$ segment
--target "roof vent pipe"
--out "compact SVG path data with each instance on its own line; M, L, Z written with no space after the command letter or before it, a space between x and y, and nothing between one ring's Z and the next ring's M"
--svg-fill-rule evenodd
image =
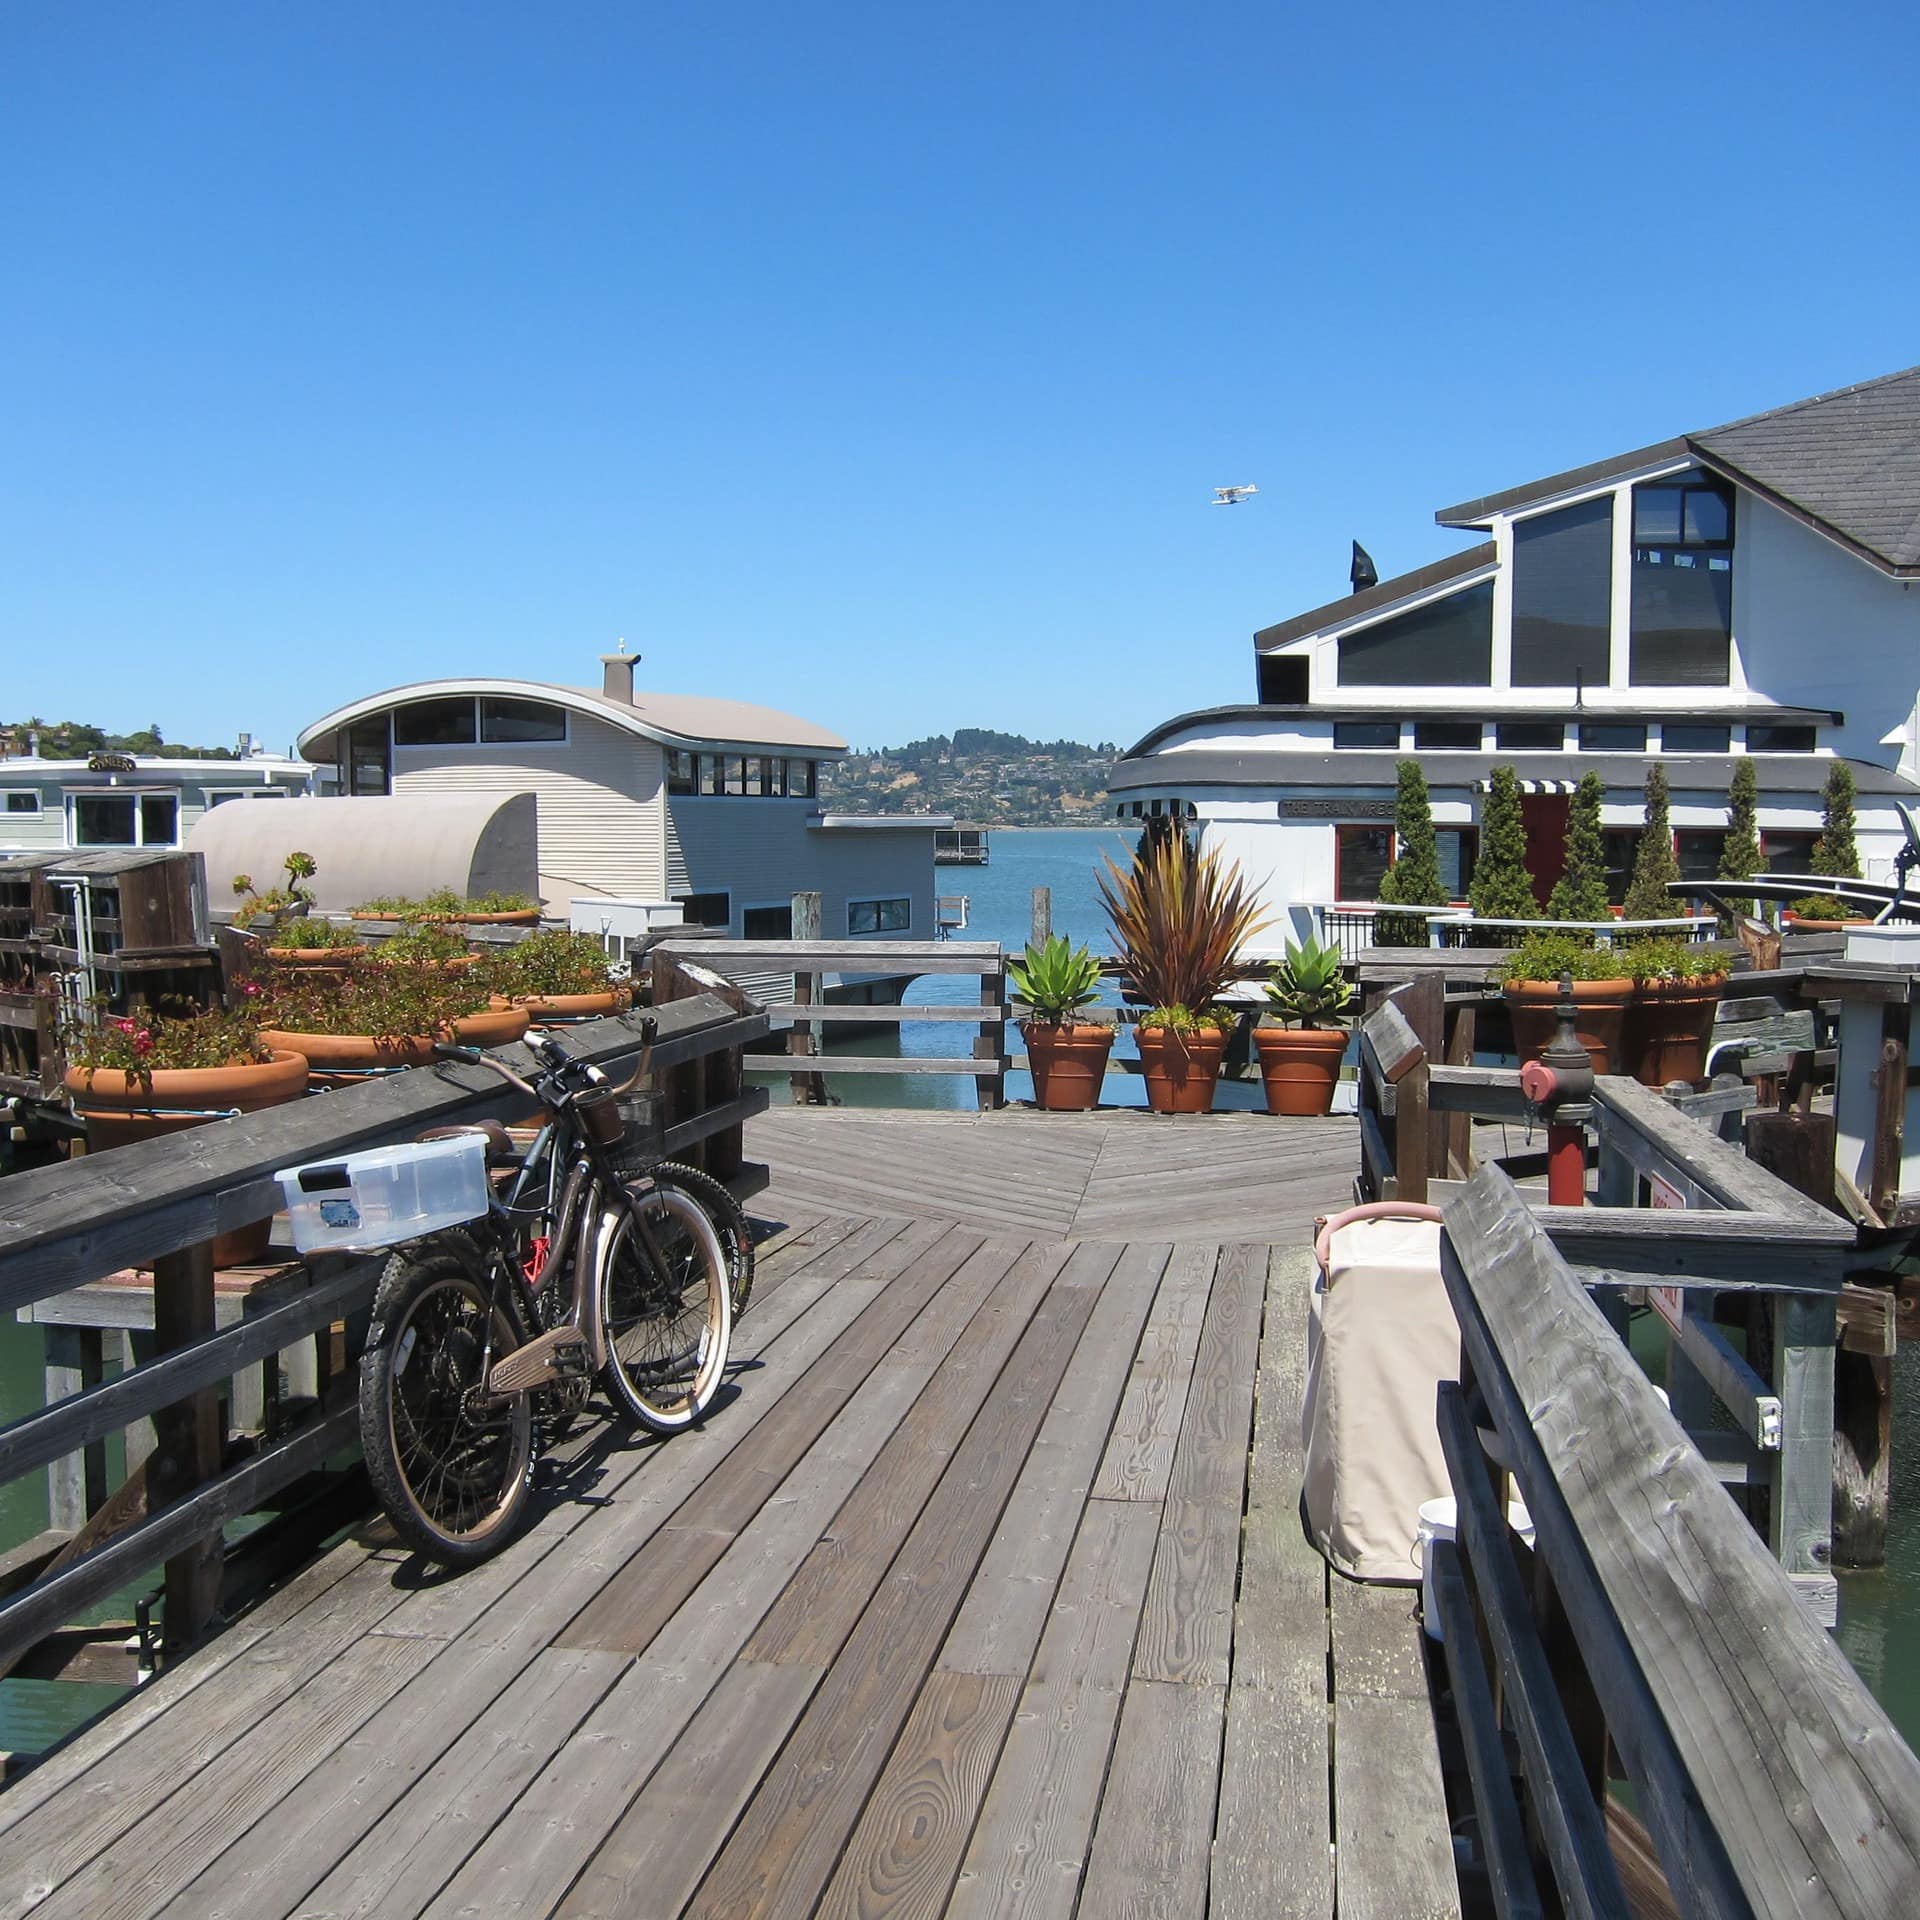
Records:
M607 698L628 704L632 702L634 669L641 656L626 654L624 639L620 643L621 650L615 654L600 656L603 672L603 693Z

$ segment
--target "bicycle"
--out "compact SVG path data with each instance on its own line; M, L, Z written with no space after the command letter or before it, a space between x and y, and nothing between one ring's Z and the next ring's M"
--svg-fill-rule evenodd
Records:
M507 1179L506 1194L489 1178L485 1213L399 1246L378 1283L360 1376L360 1427L368 1472L381 1505L407 1546L449 1567L476 1564L510 1541L525 1513L541 1426L569 1423L598 1376L619 1412L657 1434L679 1433L701 1418L724 1377L733 1316L726 1253L706 1212L682 1186L617 1164L629 1128L619 1102L647 1072L649 1047L632 1079L617 1087L546 1035L528 1041L543 1067L532 1081L475 1048L437 1045L436 1057L486 1067L546 1110L534 1142L522 1155L499 1122L434 1131L422 1140L479 1134L487 1167Z

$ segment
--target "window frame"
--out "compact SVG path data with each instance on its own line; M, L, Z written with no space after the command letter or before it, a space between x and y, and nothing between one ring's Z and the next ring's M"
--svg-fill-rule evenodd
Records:
M792 924L792 896L782 900L742 903L740 911L741 935L742 940L755 940L769 943L790 942L794 939ZM771 913L785 914L786 925L780 931L755 933L749 929L752 916Z
M1550 752L1566 752L1566 723L1564 719L1539 719L1512 717L1495 722L1495 751L1503 753ZM1559 737L1557 741L1549 744L1535 744L1509 740L1506 736L1510 729L1516 731L1528 727L1557 729Z
M1625 753L1643 756L1648 752L1649 727L1647 722L1600 719L1583 719L1577 723L1578 750L1583 753ZM1600 734L1610 732L1631 736L1628 744L1598 744L1588 739L1589 733Z
M1668 754L1714 753L1723 754L1732 752L1732 724L1690 721L1672 722L1663 721L1661 733L1661 753ZM1719 744L1709 746L1680 744L1672 738L1676 729L1683 730L1690 727L1698 732L1716 735Z
M1399 751L1405 724L1400 718L1353 718L1332 721L1332 747L1339 751ZM1384 735L1390 730L1391 738L1342 738L1343 733L1370 731Z
M1813 753L1818 752L1818 727L1810 723L1749 723L1744 730L1744 749L1750 754ZM1775 741L1755 742L1756 733L1764 735L1793 734L1796 738L1795 742L1781 743ZM1799 735L1805 735L1804 745L1797 740Z
M202 811L210 811L217 806L233 800L247 800L288 797L286 789L276 786L211 786L202 789Z
M1737 542L1737 518L1733 487L1697 469L1640 482L1629 489L1629 599L1626 624L1628 685L1636 687L1716 687L1733 685L1733 556ZM1658 677L1635 670L1642 636L1638 621L1642 568L1692 571L1697 565L1704 574L1722 571L1728 575L1724 670L1715 678ZM1641 496L1657 492L1676 493L1680 496L1677 534L1672 538L1643 533L1640 522ZM1689 535L1688 494L1711 493L1723 503L1726 515L1726 535L1709 539ZM1679 556L1686 556L1684 569L1679 564Z
M390 752L428 752L452 749L471 749L479 745L479 713L477 696L439 695L397 703L387 710ZM403 714L424 709L458 709L464 703L472 730L471 737L466 739L402 741L398 722Z
M1508 562L1513 571L1508 596L1508 686L1536 689L1610 684L1611 678L1611 638L1613 622L1613 565L1617 504L1614 492L1610 491L1514 520ZM1585 653L1598 656L1571 667L1563 674L1548 671L1557 647L1542 648L1542 637L1533 627L1550 625L1546 616L1522 601L1523 591L1531 592L1534 575L1524 561L1529 541L1552 532L1552 522L1566 523L1577 517L1580 533L1605 531L1596 554L1585 555L1587 562L1599 558L1597 577L1604 595L1604 614L1597 624L1581 624ZM1527 630L1523 659L1523 625Z
M667 748L665 759L665 784L668 797L698 797L699 755L690 749Z
M0 788L0 817L43 818L46 812L44 795L39 788ZM31 800L32 806L16 807L14 802L21 799Z
M1460 751L1479 752L1484 749L1485 729L1484 721L1472 720L1440 719L1422 720L1417 717L1414 721L1414 749L1415 753ZM1422 737L1423 730L1454 729L1462 733L1469 732L1473 735L1471 743L1460 740L1449 742L1431 741Z
M671 903L682 908L684 924L710 930L730 931L733 920L733 902L730 890L720 889L690 890L680 895L670 897ZM685 916L688 904L695 901L720 901L725 903L725 913L719 918L690 919Z
M1397 855L1397 836L1391 822L1369 821L1337 821L1332 823L1334 834L1334 902L1341 904L1364 904L1377 902L1377 893L1367 896L1349 892L1343 884L1348 861L1344 850L1348 836L1361 833L1386 835L1388 867Z
M182 845L182 797L180 788L95 788L64 788L65 833L68 846L74 849L93 848L159 849L176 850ZM130 840L82 840L79 835L78 802L84 800L116 800L132 804L135 837ZM166 840L149 840L146 836L146 801L170 800L174 809L173 838Z
M1335 683L1338 688L1420 687L1489 689L1494 683L1494 653L1493 638L1495 599L1492 577L1453 586L1411 606L1404 606L1342 631L1334 637ZM1378 675L1354 677L1348 671L1347 642L1363 643L1370 637L1378 637L1385 628L1436 614L1451 602L1470 596L1476 601L1475 620L1483 608L1486 616L1486 672L1463 677L1416 679ZM1474 638L1476 648L1480 637L1476 632Z
M553 701L514 695L482 694L476 696L477 745L529 748L563 748L571 744L571 711ZM560 732L557 737L518 739L491 737L487 732L487 707L490 702L533 708L543 708L559 716Z
M850 896L846 903L847 936L851 938L862 938L910 935L913 927L913 900L910 894L905 896L894 895L872 896ZM855 922L855 909L868 907L876 909L873 927L856 927ZM889 925L881 910L894 907L905 908L905 917L896 925Z

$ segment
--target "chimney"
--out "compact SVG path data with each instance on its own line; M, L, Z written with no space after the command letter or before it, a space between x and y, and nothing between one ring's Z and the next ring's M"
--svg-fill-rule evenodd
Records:
M633 692L633 673L640 656L626 653L624 639L619 642L620 651L615 654L600 656L603 669L603 693L607 698L631 704Z

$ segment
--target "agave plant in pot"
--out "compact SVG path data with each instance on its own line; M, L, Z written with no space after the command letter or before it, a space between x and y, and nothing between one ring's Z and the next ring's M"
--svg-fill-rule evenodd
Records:
M1026 1012L1021 1024L1034 1085L1036 1106L1051 1111L1081 1111L1097 1105L1113 1036L1112 1023L1076 1019L1076 1015L1097 1002L1101 967L1087 947L1073 948L1065 936L1050 936L1038 945L1028 944L1024 957L1008 961L1008 972L1016 999Z
M1131 995L1148 1009L1138 1017L1136 1033L1149 1104L1157 1112L1202 1113L1209 1111L1229 1036L1238 1017L1218 1004L1220 995L1235 978L1238 952L1266 922L1238 867L1215 849L1198 851L1179 829L1145 837L1129 870L1109 861L1099 883L1120 951L1120 975Z
M1337 944L1318 942L1311 934L1303 943L1288 942L1283 960L1277 964L1265 992L1278 1024L1260 1024L1253 1032L1269 1114L1318 1117L1329 1113L1349 1035L1342 1019L1354 996Z

